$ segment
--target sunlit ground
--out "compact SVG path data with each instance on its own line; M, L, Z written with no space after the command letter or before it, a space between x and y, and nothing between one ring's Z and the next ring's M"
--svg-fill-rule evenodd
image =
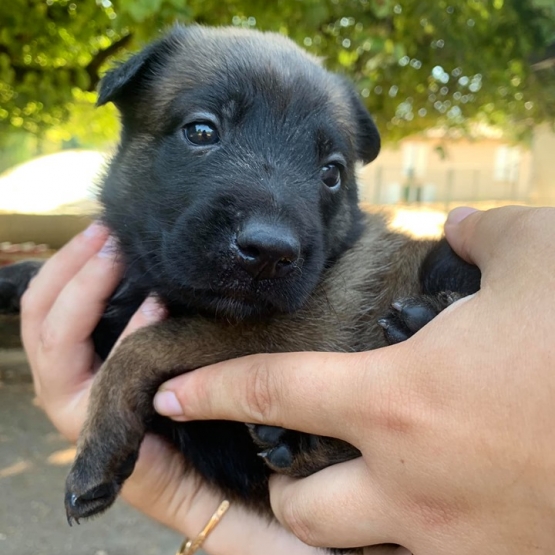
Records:
M0 212L11 212L33 214L79 211L80 206L85 210L88 205L93 202L95 185L106 162L106 157L102 153L93 151L64 151L58 153L41 157L13 168L0 177Z
M446 212L423 208L418 209L402 208L395 208L394 215L391 224L392 228L409 234L414 237L421 238L431 238L440 236L443 232L443 228L446 217Z
M395 230L402 232L419 239L436 238L443 234L443 227L449 211L459 206L471 206L480 210L487 210L504 206L518 204L522 205L527 204L520 200L517 202L510 200L484 200L478 201L451 202L447 206L443 203L386 206L381 208L388 214L390 221L390 227ZM363 204L363 208L367 209L371 211L375 211L376 207Z

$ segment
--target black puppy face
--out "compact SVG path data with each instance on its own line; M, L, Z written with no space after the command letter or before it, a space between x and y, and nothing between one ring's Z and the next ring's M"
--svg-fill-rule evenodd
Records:
M165 39L151 46L108 75L101 86L99 103L114 101L121 111L123 127L120 149L109 170L101 196L107 222L117 236L129 266L130 277L169 303L234 319L298 309L314 289L326 265L351 245L361 231L354 170L356 160L371 161L379 152L379 136L368 114L347 84L321 67L319 63L282 36L234 30L177 27Z

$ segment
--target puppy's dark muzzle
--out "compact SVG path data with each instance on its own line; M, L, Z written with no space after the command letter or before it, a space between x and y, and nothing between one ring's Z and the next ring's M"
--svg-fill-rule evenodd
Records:
M297 267L300 254L300 242L290 229L284 226L258 223L250 223L236 236L235 247L237 258L242 267L256 280L279 278L287 276Z

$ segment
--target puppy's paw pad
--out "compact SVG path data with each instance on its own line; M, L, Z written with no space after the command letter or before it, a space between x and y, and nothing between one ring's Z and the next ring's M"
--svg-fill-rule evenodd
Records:
M395 301L392 305L392 309L396 312L400 321L411 335L417 332L433 319L439 312L429 304L425 298L408 298Z
M281 427L262 425L247 424L251 436L257 445L264 448L277 446L284 437L287 431L287 430Z
M261 456L271 468L277 471L288 469L293 465L294 459L293 453L287 444L282 444L274 448L260 453L259 456Z
M263 450L258 455L263 458L268 466L276 472L284 474L293 475L301 453L311 450L311 436L279 427L274 426L247 424L250 434L256 445Z
M383 318L377 322L384 330L384 334L386 339L389 344L395 344L404 341L409 338L421 329L443 310L461 296L450 292L442 292L434 296L423 295L398 299L392 303L390 312Z
M410 337L408 330L398 321L398 319L394 313L390 313L385 317L378 320L378 324L383 328L384 337L389 345L397 344L404 341Z

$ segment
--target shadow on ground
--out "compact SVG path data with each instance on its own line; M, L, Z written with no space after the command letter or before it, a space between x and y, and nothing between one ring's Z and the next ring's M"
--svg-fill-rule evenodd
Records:
M143 516L120 501L107 514L96 519L71 528L67 525L63 503L63 486L72 456L72 448L55 430L39 408L32 403L34 398L29 371L22 351L14 348L0 350L0 554L5 555L174 555L181 541L181 537Z

